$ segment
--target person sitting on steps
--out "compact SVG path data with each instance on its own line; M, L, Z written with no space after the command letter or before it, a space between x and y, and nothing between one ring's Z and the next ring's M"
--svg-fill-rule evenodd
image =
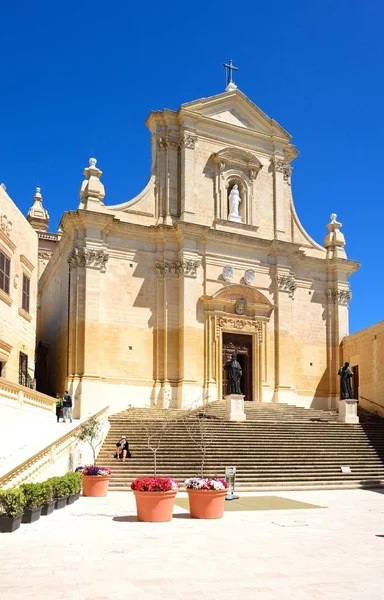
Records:
M121 436L120 440L116 443L116 454L115 452L114 458L118 459L121 458L124 462L126 459L126 457L130 458L131 456L129 449L128 440L127 442L126 436Z

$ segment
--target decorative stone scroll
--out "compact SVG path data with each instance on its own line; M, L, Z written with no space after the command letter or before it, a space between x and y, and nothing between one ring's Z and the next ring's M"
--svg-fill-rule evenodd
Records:
M277 284L279 288L280 289L289 293L289 297L293 299L297 284L295 278L291 275L277 275L276 278Z
M350 289L336 289L330 288L326 290L326 295L329 302L335 304L344 305L344 306L349 304L347 303L351 300L352 296Z
M258 321L254 321L249 319L236 317L235 318L225 317L219 317L217 320L216 336L219 337L221 328L227 329L250 333L257 333L259 342L262 342L262 338L263 334L262 329L262 323Z
M38 258L42 260L50 260L51 257L53 253L54 252L40 251L38 253Z
M191 134L186 132L184 132L181 137L180 144L184 147L190 149L195 149L196 142L197 140L197 136Z
M98 269L102 272L106 271L109 255L104 249L97 250L86 248L74 248L69 255L67 261L69 265L70 269L78 267L90 267Z
M170 137L171 136L168 136L164 137L159 137L159 148L163 150L167 148L176 149L178 149L180 145L180 142L178 138Z
M8 218L6 214L5 213L0 215L0 230L4 232L9 238L11 233L12 227L12 221Z
M271 160L274 167L277 172L279 172L283 173L285 181L289 181L292 171L292 167L290 163L286 159L282 159L275 157L274 156Z
M185 259L181 261L160 261L156 262L156 276L160 278L169 277L179 277L180 275L184 275L192 277L197 277L197 270L200 265L200 261L197 261L189 259Z

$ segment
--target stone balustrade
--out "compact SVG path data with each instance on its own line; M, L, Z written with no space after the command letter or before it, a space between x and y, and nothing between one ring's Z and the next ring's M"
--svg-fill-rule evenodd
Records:
M11 382L5 379L0 377L0 398L2 397L9 400L13 400L21 404L25 404L51 412L55 413L56 399L47 395L41 393L29 388Z
M67 433L57 439L2 476L0 478L0 489L8 489L19 485L22 483L38 481L54 475L60 475L65 473L69 470L74 469L80 465L74 464L76 460L84 464L93 462L91 451L84 443L77 442L77 434L80 427L85 422L92 416L98 417L101 419L103 427L102 440L103 441L108 431L109 426L107 418L109 407L105 407L93 415L90 415L85 419L78 426L73 428Z

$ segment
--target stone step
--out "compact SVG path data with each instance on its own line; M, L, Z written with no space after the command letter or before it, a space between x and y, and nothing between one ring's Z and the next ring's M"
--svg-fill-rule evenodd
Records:
M381 459L384 455L384 422L349 425L338 423L338 416L336 412L293 407L289 405L246 405L247 422L241 423L224 422L225 403L220 401L207 406L204 424L209 442L205 473L224 473L226 465L236 464L238 471L237 481L241 489L318 489L380 485L384 478L384 466ZM148 409L133 409L110 417L110 430L97 461L112 468L111 489L129 489L130 483L135 477L149 475L153 472L153 456L146 446L146 440L141 420L145 419L156 424L157 420L171 417L172 421L168 423L159 452L158 463L158 474L182 480L200 471L200 453L191 439L182 417L187 413L172 410L170 415L163 411ZM122 433L127 435L133 458L124 463L110 458L115 450L115 444ZM348 465L353 470L351 474L340 473L340 465ZM189 419L197 419L196 411L193 418L189 413Z

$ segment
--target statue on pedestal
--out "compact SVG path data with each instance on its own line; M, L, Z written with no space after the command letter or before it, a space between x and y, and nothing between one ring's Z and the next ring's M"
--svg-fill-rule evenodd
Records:
M349 363L347 362L339 369L338 374L341 377L340 382L340 399L342 400L349 399L353 399L353 394L351 378L352 378L353 374L352 370L349 367Z
M238 186L237 184L234 184L229 196L229 211L228 220L237 222L241 222L241 218L239 214L239 205L241 201Z
M228 373L228 394L242 394L240 386L240 382L242 375L242 369L240 364L237 360L237 355L233 354L230 361L223 367Z

